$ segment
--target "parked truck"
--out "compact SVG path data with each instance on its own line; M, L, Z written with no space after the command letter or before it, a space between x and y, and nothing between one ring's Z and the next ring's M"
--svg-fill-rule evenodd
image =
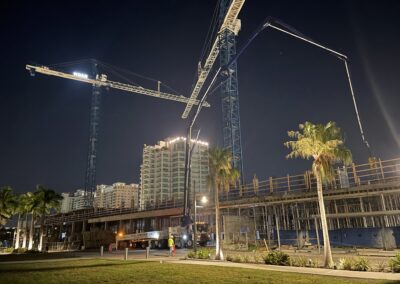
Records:
M145 248L149 246L153 248L163 249L168 247L167 243L169 236L173 235L175 246L178 248L193 247L193 235L192 230L188 230L180 226L175 227L169 227L168 229L160 231L153 231L130 234L119 233L116 237L117 248ZM209 239L208 231L207 233L208 227L206 223L197 224L198 233L197 231L197 244L205 246Z

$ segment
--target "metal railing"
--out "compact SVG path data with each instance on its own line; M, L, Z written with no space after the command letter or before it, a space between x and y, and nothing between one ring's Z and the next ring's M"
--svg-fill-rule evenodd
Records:
M337 167L334 171L334 178L332 182L323 185L323 190L331 190L353 188L358 186L376 184L380 184L398 181L400 182L400 158L388 160L383 161L378 159L365 164ZM240 187L231 189L230 192L221 195L220 201L226 201L250 197L284 194L289 194L299 192L307 192L316 191L317 185L316 179L311 171L307 171L303 174L297 175L287 175L283 177L269 177L265 180L259 181L258 180Z
M335 178L331 183L322 185L324 190L331 190L353 188L358 186L376 184L381 184L398 181L400 184L400 158L382 161L378 159L365 164L337 167L335 170ZM243 185L239 188L232 189L227 193L221 193L220 202L235 200L252 197L258 197L280 195L290 195L291 193L308 192L316 191L316 179L310 170L298 175L288 175L281 177L269 177L263 180ZM143 208L122 208L118 209L98 208L84 209L62 214L58 214L47 216L46 220L46 224L59 224L65 222L70 222L86 220L92 218L141 212L183 207L183 199L177 200L167 200L162 202L148 203L144 204Z

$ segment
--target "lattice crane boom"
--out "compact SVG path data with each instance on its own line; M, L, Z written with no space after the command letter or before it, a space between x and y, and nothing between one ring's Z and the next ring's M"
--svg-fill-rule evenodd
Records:
M194 104L196 104L197 98L218 56L219 52L219 37L217 36L212 46L209 54L202 68L200 65L199 75L196 83L193 89L185 109L182 115L182 118L187 118ZM222 32L226 29L230 29L237 34L240 28L240 21L237 17L245 1L246 0L232 0L228 9L226 15L218 33L218 34Z
M129 92L136 93L159 98L169 100L185 103L189 103L189 98L163 92L157 90L153 90L145 88L138 86L112 81L107 79L106 75L101 75L97 78L94 79L82 76L67 73L51 69L46 66L40 66L26 65L26 69L30 71L32 75L36 72L39 73L62 78L78 81L98 86L102 86L125 91ZM194 100L193 102L194 106L199 104L199 100ZM203 106L210 107L210 104L204 101Z

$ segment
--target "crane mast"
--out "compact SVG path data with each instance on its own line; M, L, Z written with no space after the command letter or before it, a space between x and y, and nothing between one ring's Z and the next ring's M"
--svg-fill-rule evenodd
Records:
M217 36L212 46L209 54L203 66L199 65L199 75L188 102L184 111L181 118L187 118L192 108L195 103L198 96L218 56L219 52L219 36ZM218 33L219 34L227 29L233 31L236 35L240 29L240 21L237 17L245 1L246 0L232 0L229 7L225 10L227 11Z

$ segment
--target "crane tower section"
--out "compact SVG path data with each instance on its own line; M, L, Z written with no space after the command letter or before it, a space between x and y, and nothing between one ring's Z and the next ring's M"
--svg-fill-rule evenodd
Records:
M244 179L241 138L240 114L238 85L237 64L236 62L230 65L225 75L224 81L221 86L223 139L223 147L232 153L233 161L233 167L239 171L242 183L243 185ZM219 49L220 63L221 67L226 66L231 59L236 55L236 37L240 28L240 20L236 20L233 26L224 26L223 23L225 16L229 13L228 9L232 6L230 4L231 0L221 0L219 17L221 25L221 29L219 35Z
M99 85L93 84L92 90L91 107L90 113L89 134L88 152L87 159L87 163L84 188L85 190L85 207L93 207L93 195L96 191L96 169L97 151L98 137L100 117L101 103L101 89ZM98 75L98 70L96 61L92 61L92 70L93 76L95 79Z

